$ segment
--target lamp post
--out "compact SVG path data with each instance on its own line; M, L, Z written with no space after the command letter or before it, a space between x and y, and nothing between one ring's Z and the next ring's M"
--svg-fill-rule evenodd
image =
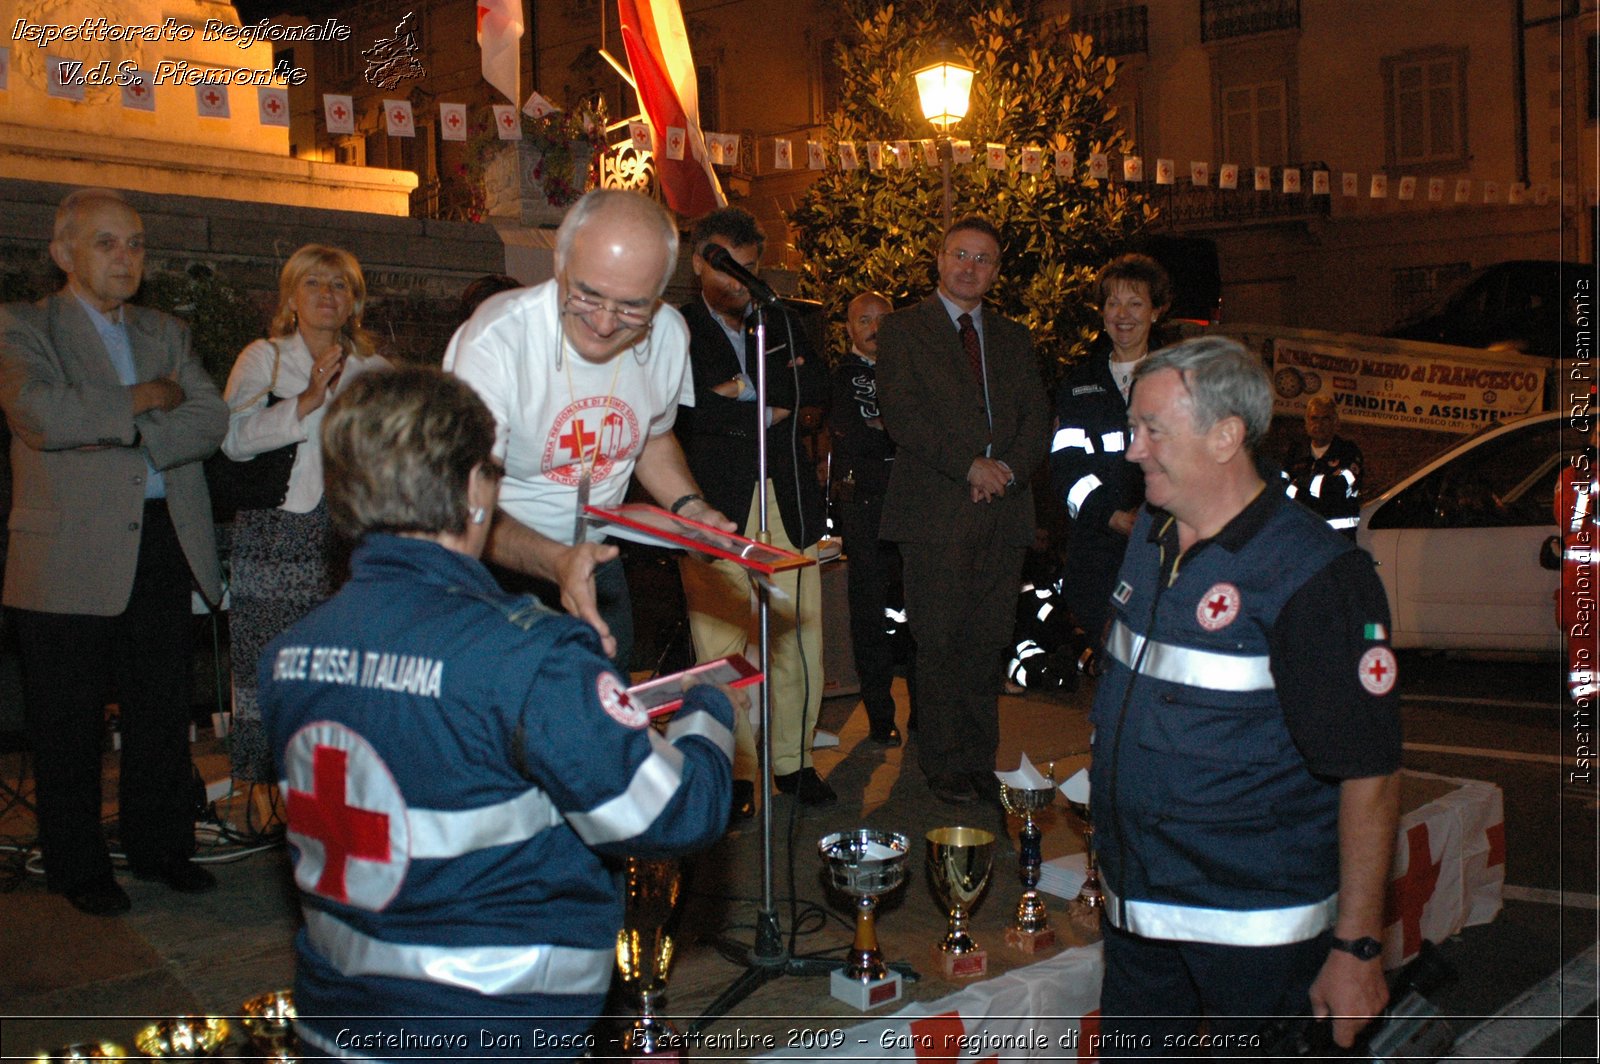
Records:
M926 118L940 130L941 136L937 148L942 170L942 198L944 227L947 231L952 223L952 186L953 143L948 130L967 114L974 70L949 60L942 60L914 72L922 110Z

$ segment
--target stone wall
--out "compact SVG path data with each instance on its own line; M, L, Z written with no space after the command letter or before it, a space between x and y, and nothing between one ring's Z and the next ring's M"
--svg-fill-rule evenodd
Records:
M144 219L148 246L145 285L135 301L152 301L152 294L171 290L173 279L198 278L195 290L219 289L240 294L247 305L228 312L247 319L255 312L254 335L261 335L276 305L277 276L286 258L305 243L324 243L346 248L361 262L368 286L365 325L379 337L380 351L399 360L437 363L453 330L458 297L467 284L483 274L506 272L506 252L500 237L491 225L435 221L187 196L160 196L127 191L126 196ZM72 186L0 178L0 300L33 298L56 289L64 280L47 255L55 207ZM224 376L236 350L201 352L211 370Z

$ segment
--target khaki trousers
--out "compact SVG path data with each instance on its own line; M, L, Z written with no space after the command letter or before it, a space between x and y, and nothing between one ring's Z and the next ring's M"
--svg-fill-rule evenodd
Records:
M823 694L820 570L812 567L780 573L770 579L777 589L770 597L769 624L773 774L791 774L812 763L811 746ZM732 654L744 654L759 665L759 612L755 589L746 569L732 562L685 555L679 562L697 662L703 662ZM749 714L736 714L734 777L754 781L758 770L755 724L759 724L761 685L746 688L752 702ZM770 529L774 547L799 552L800 548L790 543L780 520L774 488L769 480L766 485ZM759 528L759 497L753 491L750 513L744 527L752 540ZM815 560L817 551L814 544L803 552Z

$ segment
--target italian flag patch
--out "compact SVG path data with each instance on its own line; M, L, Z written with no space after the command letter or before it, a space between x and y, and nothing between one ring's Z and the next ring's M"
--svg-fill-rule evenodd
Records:
M1364 628L1364 639L1371 641L1384 641L1388 639L1387 629L1384 625L1376 623L1367 623Z

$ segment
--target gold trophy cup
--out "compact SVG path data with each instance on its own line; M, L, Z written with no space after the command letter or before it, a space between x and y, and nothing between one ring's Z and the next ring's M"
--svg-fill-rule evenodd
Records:
M230 1027L226 1020L214 1017L181 1016L150 1024L138 1031L134 1039L135 1048L146 1057L184 1060L218 1055L229 1038Z
M987 953L977 945L967 930L968 916L987 884L992 867L995 836L989 831L966 827L945 827L927 832L927 869L937 898L949 916L949 929L937 947L934 957L946 979L979 977L987 973Z
M274 1064L298 1064L298 1049L293 1026L296 1015L292 994L288 989L253 996L242 1004L240 1022L251 1044L261 1058Z
M1030 955L1054 947L1056 935L1050 924L1046 906L1037 889L1042 861L1041 841L1042 835L1034 816L1050 805L1054 797L1054 780L1042 788L1013 787L1002 782L1000 790L1002 802L1007 812L1020 817L1024 822L1019 834L1019 875L1024 888L1012 923L1006 928L1005 937L1007 945Z
M831 834L819 840L819 851L834 888L856 900L855 934L846 966L829 974L831 995L863 1011L901 999L902 990L901 975L887 968L878 944L875 923L875 909L878 897L894 890L903 882L909 847L906 835L863 828L855 831Z
M1094 846L1094 831L1090 815L1090 804L1088 800L1078 801L1068 797L1067 804L1082 822L1081 832L1085 846L1085 880L1073 904L1083 909L1098 911L1103 905L1103 896L1099 885Z
M617 938L617 961L622 980L638 1001L640 1015L623 1035L622 1046L627 1059L647 1057L658 1060L682 1059L675 1027L655 1011L662 999L674 949L673 941L666 931L681 892L681 872L677 860L626 859L624 925Z

